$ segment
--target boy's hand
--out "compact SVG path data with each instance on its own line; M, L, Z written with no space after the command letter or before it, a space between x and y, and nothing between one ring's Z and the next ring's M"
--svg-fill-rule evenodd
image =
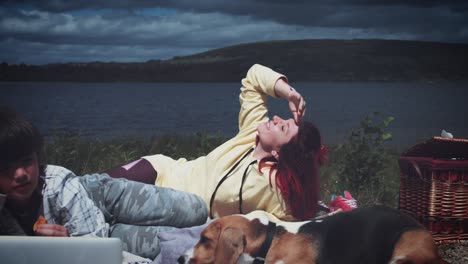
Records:
M35 231L37 235L44 236L50 236L65 237L69 236L67 229L64 226L55 224L39 224L37 227L37 229Z

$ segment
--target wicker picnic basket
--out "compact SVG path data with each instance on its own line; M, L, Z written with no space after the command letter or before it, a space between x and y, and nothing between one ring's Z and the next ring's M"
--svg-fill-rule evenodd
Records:
M455 243L468 240L468 139L450 139L438 137L434 137L410 148L401 155L399 160L400 172L400 188L399 209L411 215L419 221L431 232L437 244Z

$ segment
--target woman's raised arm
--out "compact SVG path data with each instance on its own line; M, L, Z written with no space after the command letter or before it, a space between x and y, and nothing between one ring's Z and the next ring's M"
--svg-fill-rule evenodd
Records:
M305 114L305 101L301 94L298 92L291 86L287 83L285 79L279 78L275 84L274 89L277 96L284 99L288 100L289 107L294 119L296 123L300 123L299 122Z

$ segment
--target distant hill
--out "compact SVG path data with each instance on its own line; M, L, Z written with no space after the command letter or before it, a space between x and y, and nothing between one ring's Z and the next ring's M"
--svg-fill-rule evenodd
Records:
M101 62L36 65L9 65L5 63L0 65L0 81L57 81L90 82L223 82L238 81L243 77L250 66L255 63L263 64L287 75L291 80L298 81L420 81L443 80L468 80L468 44L459 44L389 40L292 40L290 41L273 41L244 44L226 47L188 56L175 57L169 60L153 60L137 63L105 63Z

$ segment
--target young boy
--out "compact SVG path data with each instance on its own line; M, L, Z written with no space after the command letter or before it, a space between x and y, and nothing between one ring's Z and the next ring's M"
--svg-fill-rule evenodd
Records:
M65 168L51 165L40 166L37 160L42 148L42 138L35 126L11 109L0 107L0 235L78 236L118 237L123 241L124 250L143 257L154 259L160 251L157 233L177 227L186 227L204 224L207 219L207 208L205 202L196 195L161 187L120 179L111 178L106 174L93 174L78 176ZM33 230L34 224L42 214L48 223L37 225L37 229Z

